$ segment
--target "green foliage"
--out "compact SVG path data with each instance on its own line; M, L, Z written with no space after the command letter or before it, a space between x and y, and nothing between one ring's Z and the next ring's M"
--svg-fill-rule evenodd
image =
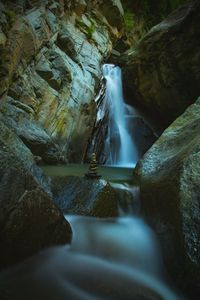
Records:
M87 37L88 40L91 40L93 36L93 34L96 30L95 26L92 22L90 26L86 28L85 33Z
M130 32L133 28L135 23L134 20L134 16L133 12L129 11L131 10L126 10L124 13L124 27L125 31Z
M177 7L185 1L181 0L169 0L169 2L171 10L173 10L177 8Z
M125 10L129 10L134 13L135 18L138 19L144 18L147 27L151 27L163 20L165 17L185 1L186 0L133 0L135 1L129 0L122 0L123 5L125 9Z
M77 19L76 22L80 29L86 36L88 40L92 40L94 32L96 31L96 27L94 22L91 18L90 21L90 25L89 25L85 23L80 19Z

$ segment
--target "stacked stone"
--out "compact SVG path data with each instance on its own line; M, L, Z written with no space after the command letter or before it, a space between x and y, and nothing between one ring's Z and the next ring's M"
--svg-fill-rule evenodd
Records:
M97 178L101 177L98 173L98 168L97 164L96 155L95 153L92 153L90 164L89 166L89 170L87 174L85 175L88 177L93 178Z

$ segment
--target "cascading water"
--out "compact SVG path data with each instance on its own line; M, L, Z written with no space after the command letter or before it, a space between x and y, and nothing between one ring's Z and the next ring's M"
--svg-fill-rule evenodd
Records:
M138 215L139 195L139 187L133 187L122 178L117 183L114 174L110 174L110 183L115 190L119 200L120 212L120 216L116 218L98 218L82 216L65 216L72 228L73 236L71 244L52 248L45 250L33 257L0 273L0 299L29 300L64 300L68 299L73 300L144 300L179 300L184 299L180 296L175 294L167 285L165 279L165 273L158 243L156 237L153 232ZM67 192L65 199L68 201ZM117 172L123 172L121 168ZM94 179L90 179L92 185ZM76 193L74 189L72 193Z
M134 140L129 131L130 125L129 127L130 114L133 114L134 112L133 108L127 105L124 100L123 96L122 81L121 69L119 67L112 64L104 64L103 67L103 75L106 80L106 87L105 102L108 107L108 133L105 145L105 152L108 156L106 164L134 167L138 159L138 155Z
M145 300L178 300L182 299L171 291L164 282L161 258L155 237L150 228L139 218L127 217L119 218L115 220L107 219L98 219L89 217L75 216L65 216L72 226L73 234L72 244L69 246L61 246L46 250L34 257L1 273L0 273L0 299L29 300L64 300L68 299L73 300ZM1 294L4 288L5 294Z

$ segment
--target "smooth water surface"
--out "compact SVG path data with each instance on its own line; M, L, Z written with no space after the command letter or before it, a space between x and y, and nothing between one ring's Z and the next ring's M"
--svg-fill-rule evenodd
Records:
M47 176L78 176L83 177L88 171L89 165L87 164L67 164L65 165L50 165L42 166L42 168L44 172ZM98 172L102 177L104 179L108 181L131 181L131 183L133 179L132 176L133 169L132 168L122 167L111 166L99 165L98 168Z

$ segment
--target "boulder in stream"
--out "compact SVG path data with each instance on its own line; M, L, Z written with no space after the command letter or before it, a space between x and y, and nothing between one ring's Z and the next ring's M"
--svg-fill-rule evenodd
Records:
M118 209L117 194L114 189L110 186L108 182L102 179L92 179L84 177L68 176L64 177L52 177L52 190L54 197L55 204L66 214L76 214L88 216L103 217L116 217L118 214Z
M41 170L35 163L33 155L21 140L0 120L0 212L0 245L0 268L17 262L31 256L44 248L54 245L69 243L71 239L71 229L69 224L64 218L62 214L52 201L51 193L48 186L48 182L44 176Z
M200 97L199 99L192 105L177 119L168 127L157 141L145 155L143 159L137 165L136 172L140 183L141 191L141 200L147 219L159 235L162 243L166 265L168 269L175 279L180 284L184 284L184 289L194 297L195 291L198 295L200 291L200 244L199 240L200 232L200 187L199 183L200 165Z

